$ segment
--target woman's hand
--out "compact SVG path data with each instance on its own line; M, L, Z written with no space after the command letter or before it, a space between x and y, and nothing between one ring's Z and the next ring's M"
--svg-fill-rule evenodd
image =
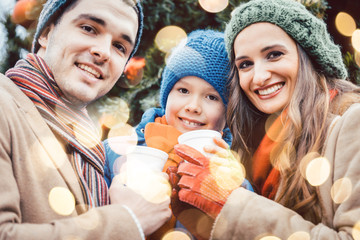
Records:
M244 169L237 159L233 156L226 143L220 139L215 139L215 143L219 146L205 149L207 152L215 154L210 158L206 157L195 149L183 144L179 144L175 146L175 152L186 161L180 163L178 169L178 173L181 177L178 185L180 189L178 194L181 201L188 203L200 209L213 218L214 218L218 215L231 192L242 184L244 180Z

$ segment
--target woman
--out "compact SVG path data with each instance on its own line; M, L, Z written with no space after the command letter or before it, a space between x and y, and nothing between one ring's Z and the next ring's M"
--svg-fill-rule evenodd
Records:
M359 199L360 185L360 88L345 80L347 75L339 47L333 43L326 29L325 23L314 16L299 3L291 0L253 0L236 8L226 28L225 35L227 48L234 74L231 84L227 116L233 139L232 148L240 154L245 167L247 176L258 194L240 188L229 192L230 196L221 196L227 200L216 219L212 234L212 239L259 239L266 236L275 236L281 239L344 239L359 238L360 203ZM179 195L180 200L190 203L208 213L211 208L187 200L197 195L205 195L200 192L193 193L184 188L180 188ZM182 164L189 168L189 163L182 163L179 167L179 173L186 176ZM187 155L187 159L193 165L198 164ZM318 165L315 174L311 174L312 167ZM215 200L207 198L207 202Z

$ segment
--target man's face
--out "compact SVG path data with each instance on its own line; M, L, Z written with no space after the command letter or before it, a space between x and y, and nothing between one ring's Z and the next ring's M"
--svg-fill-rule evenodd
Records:
M122 73L125 65L134 47L138 26L138 20L136 12L128 5L121 0L79 0L75 7L64 13L57 25L51 25L49 31L45 31L39 39L41 47L38 53L47 63L52 71L56 82L67 100L78 106L84 106L107 93L114 85Z

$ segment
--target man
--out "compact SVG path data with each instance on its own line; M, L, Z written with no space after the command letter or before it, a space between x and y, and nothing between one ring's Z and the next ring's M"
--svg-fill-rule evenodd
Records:
M40 16L33 46L33 53L18 62L14 68L7 71L6 76L0 75L0 239L140 239L156 230L170 217L169 200L161 203L151 203L114 180L109 192L103 177L104 152L85 108L87 104L104 95L111 89L123 71L126 63L136 50L141 35L143 24L142 10L140 4L126 0L48 0Z

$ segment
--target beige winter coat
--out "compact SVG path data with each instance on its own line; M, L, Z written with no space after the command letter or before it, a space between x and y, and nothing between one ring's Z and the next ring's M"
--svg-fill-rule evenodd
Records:
M84 240L89 239L141 239L139 231L133 219L127 210L119 205L112 205L101 207L88 211L84 206L84 199L77 179L63 146L57 140L29 98L24 95L21 91L11 80L0 74L0 239L16 239L23 240L32 239L40 240L59 239L63 240L78 239ZM56 189L61 189L69 192L70 200L72 194L76 203L76 207L72 212L65 208L66 211L62 211L59 205L50 200L54 195L56 200ZM60 203L67 200L60 199Z
M237 190L232 193L217 219L214 226L212 234L212 239L222 239L226 240L235 239L253 240L268 236L274 236L284 240L310 240L354 239L360 239L360 103L355 103L342 116L334 119L332 127L329 131L324 151L325 158L327 158L330 165L330 175L324 184L320 185L318 189L322 208L324 212L324 216L321 224L316 225L303 219L300 215L293 211L286 208L275 202L242 188ZM332 193L337 193L334 201L331 193L333 187L342 182Z

